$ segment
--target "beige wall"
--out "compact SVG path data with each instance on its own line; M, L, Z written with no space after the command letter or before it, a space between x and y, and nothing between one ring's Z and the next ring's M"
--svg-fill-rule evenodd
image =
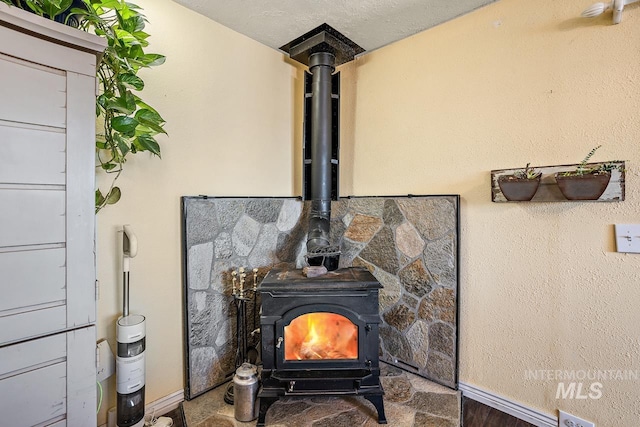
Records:
M460 379L551 414L559 408L607 426L634 426L640 416L637 381L605 381L601 400L555 400L557 381L525 380L525 371L540 369L640 369L638 256L614 254L612 223L639 222L638 159L640 84L640 8L628 6L621 25L611 27L609 19L586 21L575 18L586 5L583 1L503 0L438 27L369 54L343 67L342 160L341 193L360 195L457 193L462 195ZM98 273L102 288L99 306L99 336L114 340L114 322L121 310L118 227L129 222L139 236L140 254L132 261L132 310L148 318L147 395L148 403L183 388L180 220L179 197L183 195L290 195L299 193L300 72L280 54L166 0L139 0L150 21L152 47L168 56L167 64L146 74L147 96L167 119L170 136L162 141L163 160L151 159L144 154L130 161L120 183L124 193L121 203L98 214ZM491 204L489 170L531 164L548 165L578 162L591 148L603 144L595 160L627 159L627 201L621 203ZM112 378L105 409L114 404Z
M119 182L123 192L122 201L98 213L98 277L101 283L98 317L98 338L108 338L114 349L115 321L122 311L120 236L117 232L123 224L131 224L139 239L139 255L131 261L131 312L145 315L147 319L146 399L149 403L183 388L183 339L180 210L180 197L184 195L290 195L294 193L295 152L299 153L293 135L301 121L294 109L295 99L301 98L297 69L286 62L281 54L215 23L169 0L138 0L150 22L148 29L152 35L150 51L167 55L166 64L143 74L147 85L144 96L166 118L169 137L161 140L162 160L143 154L129 160ZM115 405L115 379L111 378L105 390L107 399L99 417L99 424L106 420L105 410Z
M356 195L460 193L462 198L460 380L552 414L559 408L608 427L637 425L640 416L639 381L604 381L601 400L555 400L557 381L525 380L525 371L540 369L567 370L640 369L640 309L640 256L615 253L612 223L640 222L639 160L640 152L640 7L628 7L621 25L611 26L611 15L591 22L577 17L589 1L503 0L465 16L369 54L343 68L343 80L358 80L343 99L353 98L349 121L343 119L343 132L353 133L353 187L345 191ZM490 170L522 166L576 163L593 147L603 144L594 160L627 159L627 201L620 203L531 203L495 204L490 201Z

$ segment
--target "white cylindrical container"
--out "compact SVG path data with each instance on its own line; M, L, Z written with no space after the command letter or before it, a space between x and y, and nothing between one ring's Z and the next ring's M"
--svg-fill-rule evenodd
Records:
M257 370L256 366L249 363L243 363L237 370L233 379L234 391L234 415L236 420L243 422L251 421L257 418L258 414L258 402L257 398L258 386Z
M145 383L145 353L146 343L145 320L144 316L138 315L128 315L117 320L116 336L118 348L116 360L117 422L117 427L142 427L144 423Z

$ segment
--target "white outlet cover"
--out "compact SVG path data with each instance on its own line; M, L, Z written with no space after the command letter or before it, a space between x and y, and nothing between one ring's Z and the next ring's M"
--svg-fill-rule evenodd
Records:
M634 253L640 253L640 224L615 224L615 231L617 252Z
M559 410L559 427L595 427L595 423L581 419L575 416Z
M97 343L97 357L98 361L97 366L97 381L101 382L113 375L115 372L115 357L107 341L106 340L102 340Z

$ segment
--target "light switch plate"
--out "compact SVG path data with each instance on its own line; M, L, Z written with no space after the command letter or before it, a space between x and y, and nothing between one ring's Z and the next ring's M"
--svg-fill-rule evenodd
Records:
M640 253L640 224L615 224L615 228L617 252L634 253Z

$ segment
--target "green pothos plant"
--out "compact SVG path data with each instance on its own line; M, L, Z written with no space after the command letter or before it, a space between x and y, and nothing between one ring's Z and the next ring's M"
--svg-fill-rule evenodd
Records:
M160 157L160 147L156 139L157 134L166 134L164 127L165 121L157 111L139 96L145 85L138 73L142 69L164 64L164 55L144 52L149 34L144 31L146 20L141 8L123 0L0 0L9 5L13 5L51 19L68 24L72 21L82 29L107 39L108 45L97 68L100 91L96 104L96 113L99 123L96 138L96 150L97 168L113 176L108 189L104 192L98 188L95 193L95 213L107 205L116 203L121 198L121 189L115 185L129 155L146 151Z

